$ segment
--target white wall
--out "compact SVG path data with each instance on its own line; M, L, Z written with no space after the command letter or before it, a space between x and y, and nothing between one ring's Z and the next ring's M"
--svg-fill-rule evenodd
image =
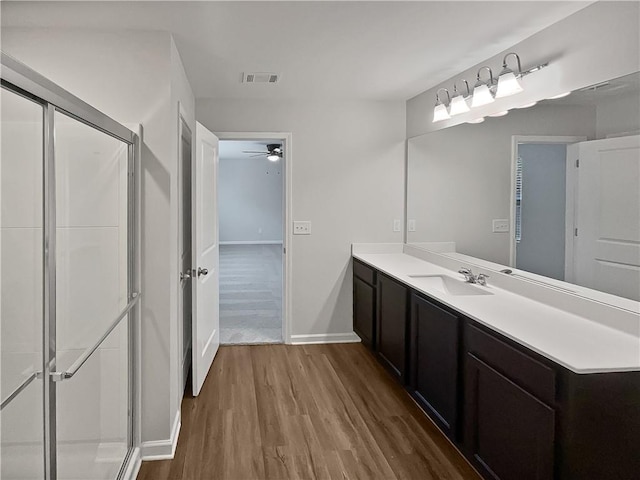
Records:
M509 264L510 235L506 233L492 233L492 219L510 219L512 142L512 135L595 136L595 107L542 105L529 109L512 111L505 117L487 119L484 123L473 125L466 124L420 136L409 140L408 153L407 216L416 220L416 231L408 233L408 242L456 241L457 251L504 265Z
M412 137L469 121L481 116L509 109L516 105L521 105L639 71L640 69L640 2L599 1L587 7L500 53L431 88L407 101L407 137ZM481 66L489 65L496 76L501 69L503 56L509 52L517 52L521 57L523 70L548 61L550 66L523 79L525 91L517 95L497 100L488 106L473 109L471 113L459 115L447 121L432 123L432 115L437 91L441 86L452 90L455 81L468 80L471 85L475 84L476 73Z
M197 119L213 132L292 132L292 219L312 221L312 236L294 236L290 251L293 265L292 335L324 334L352 334L352 286L350 264L350 243L355 242L402 242L402 233L392 231L393 218L403 218L404 102L310 101L294 100L280 101L199 99L197 103Z
M263 157L252 158L220 158L218 175L219 233L221 243L283 242L283 182L282 161L272 162Z
M144 132L142 141L141 178L142 195L141 206L141 287L142 373L141 389L142 403L142 440L153 453L171 453L172 432L181 397L178 361L181 340L177 323L177 283L172 281L177 271L177 204L178 100L183 106L187 122L195 132L194 98L169 34L160 32L105 31L2 28L2 49L6 52L116 120L125 124L142 124Z

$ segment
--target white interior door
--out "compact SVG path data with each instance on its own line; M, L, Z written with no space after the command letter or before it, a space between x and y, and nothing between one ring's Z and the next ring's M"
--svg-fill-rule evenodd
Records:
M198 122L196 128L196 160L193 177L195 186L193 211L194 225L194 264L195 275L193 284L195 289L196 305L192 327L192 376L193 395L198 396L219 346L220 340L219 322L218 223L217 181L218 161L218 138Z
M640 135L579 143L578 191L576 208L578 233L575 244L575 280L578 284L628 298L640 300Z

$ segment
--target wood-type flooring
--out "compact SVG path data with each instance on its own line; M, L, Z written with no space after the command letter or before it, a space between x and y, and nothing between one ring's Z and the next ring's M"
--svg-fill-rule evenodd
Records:
M182 405L182 426L174 460L143 462L137 480L187 480L322 479L389 479L442 480L479 479L475 471L426 417L408 395L377 362L371 353L362 344L223 346L219 351L199 397L185 396Z

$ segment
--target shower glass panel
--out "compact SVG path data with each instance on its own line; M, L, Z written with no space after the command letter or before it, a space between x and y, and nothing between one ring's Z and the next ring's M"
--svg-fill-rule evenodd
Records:
M71 371L74 363L104 335L128 304L128 144L61 113L55 112L56 268L56 371ZM56 383L57 480L115 479L129 449L128 407L129 403L129 355L128 318L124 317L73 377Z
M1 140L0 165L0 373L0 476L3 480L22 479L39 479L44 477L43 416L43 382L41 373L43 366L43 198L42 194L43 174L43 105L2 88L0 92Z

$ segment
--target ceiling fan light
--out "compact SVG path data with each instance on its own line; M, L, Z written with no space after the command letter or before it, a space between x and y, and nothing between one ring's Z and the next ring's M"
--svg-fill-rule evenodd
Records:
M434 107L433 122L433 123L451 118L449 114L445 105L441 103L439 103Z
M270 153L267 157L268 160L274 162L278 161L281 157L276 153Z
M510 112L507 110L503 111L501 111L493 114L487 115L490 117L501 117L506 115Z
M498 79L498 84L496 93L495 98L502 98L516 94L522 92L523 88L519 80L514 73L514 72L509 69L505 69L501 74Z
M458 95L453 98L450 107L450 114L451 116L460 114L465 113L470 111L469 107L465 99L462 95Z
M467 123L472 124L477 124L481 123L485 121L485 118L483 117L479 117L481 118L476 118L478 119L468 121Z
M489 104L495 101L492 93L489 88L486 84L482 83L477 85L474 89L473 94L472 107L477 107Z

